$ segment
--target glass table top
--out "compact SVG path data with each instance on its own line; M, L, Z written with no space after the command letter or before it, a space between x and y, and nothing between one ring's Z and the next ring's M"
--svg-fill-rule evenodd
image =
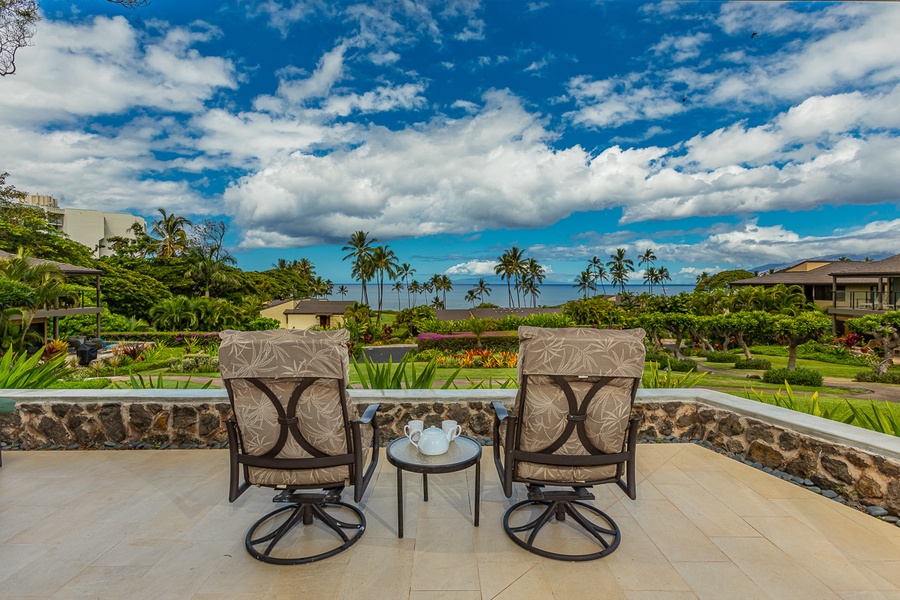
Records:
M389 461L402 467L414 467L426 469L431 468L440 469L467 464L471 465L481 456L482 450L481 444L473 439L466 436L459 436L450 443L448 451L440 455L424 455L404 436L393 441L387 446L386 451Z

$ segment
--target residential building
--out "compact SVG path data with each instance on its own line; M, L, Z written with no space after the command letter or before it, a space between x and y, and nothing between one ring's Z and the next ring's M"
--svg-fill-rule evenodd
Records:
M261 311L261 317L273 318L279 321L281 329L309 329L315 327L332 327L339 326L343 321L343 315L347 308L353 305L353 301L314 299L307 298L297 301L289 299L274 300L268 303Z
M28 194L22 202L45 210L53 224L72 239L93 250L95 258L112 255L112 249L101 246L109 237L135 237L129 230L136 222L146 229L146 222L143 218L125 213L109 213L95 210L77 209L61 209L53 196Z

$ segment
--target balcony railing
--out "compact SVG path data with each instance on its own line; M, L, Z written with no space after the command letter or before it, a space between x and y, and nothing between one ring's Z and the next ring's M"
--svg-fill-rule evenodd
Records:
M884 311L900 309L900 292L886 292L836 291L834 296L835 298L835 307L840 308L848 308L861 310Z

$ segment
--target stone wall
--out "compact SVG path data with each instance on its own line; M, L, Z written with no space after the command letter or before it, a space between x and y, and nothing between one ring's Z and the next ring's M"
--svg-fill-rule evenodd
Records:
M817 487L834 490L848 500L882 507L894 515L900 515L900 453L882 450L867 443L870 438L890 445L895 439L850 427L848 438L835 437L829 430L848 426L819 419L756 403L706 391L698 391L693 398L683 394L663 396L642 392L634 409L643 419L639 437L651 440L691 440L741 456L767 467L814 482ZM74 399L28 398L18 398L16 412L0 416L0 438L5 446L25 449L96 448L223 447L227 439L224 423L232 414L225 396L161 401L120 397L94 402ZM472 391L446 395L402 393L382 391L353 393L353 400L360 414L370 402L381 403L378 419L382 439L385 443L401 435L403 425L412 418L425 419L426 426L439 424L442 419L458 420L466 434L489 444L493 420L490 400L499 399L511 405L515 392L487 394L485 398ZM820 427L814 431L805 422ZM852 436L863 436L855 443Z

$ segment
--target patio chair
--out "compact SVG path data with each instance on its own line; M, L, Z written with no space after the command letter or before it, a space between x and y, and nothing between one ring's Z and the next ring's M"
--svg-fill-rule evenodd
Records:
M107 342L101 338L97 337L94 337L90 340L94 343L97 344L100 350L110 350L119 345L116 343L111 343Z
M598 559L615 551L621 540L620 529L608 515L589 503L595 497L587 490L595 485L615 483L632 499L636 499L635 476L635 447L639 418L630 418L633 402L642 376L645 357L644 330L550 329L520 326L519 391L514 406L509 413L501 402L492 402L496 417L493 430L495 462L505 496L512 497L514 482L527 485L527 500L512 505L503 516L503 527L513 541L526 550L551 559L581 561ZM597 550L581 554L567 554L554 551L562 540L559 536L538 536L549 523L564 524L569 517L574 522L572 534L585 534ZM526 522L519 525L510 524L523 517ZM569 489L545 491L545 487Z
M357 542L365 531L366 519L357 507L340 501L345 487L354 486L354 503L361 500L377 465L380 441L375 414L379 405L369 405L361 418L355 418L347 395L349 334L346 330L326 332L278 330L255 332L223 331L219 353L220 369L233 409L233 419L227 422L230 459L230 502L234 502L251 484L281 490L272 501L286 505L269 513L252 525L245 538L245 548L255 559L274 564L304 564L336 555ZM281 550L275 547L298 525L297 536L318 522L338 546L312 554L305 543L286 539ZM304 555L296 556L288 553L293 549ZM347 516L355 522L343 521Z

